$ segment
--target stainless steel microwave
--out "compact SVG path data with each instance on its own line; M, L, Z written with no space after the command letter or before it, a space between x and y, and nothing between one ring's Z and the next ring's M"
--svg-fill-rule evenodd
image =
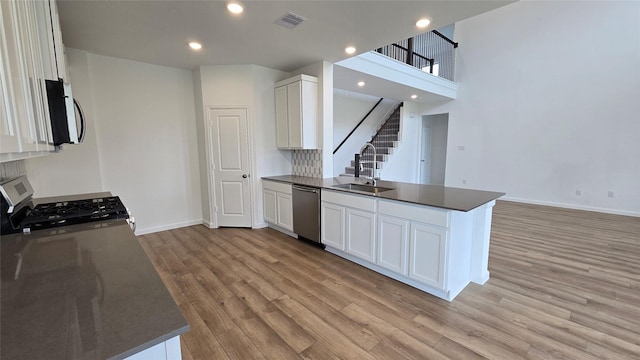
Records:
M61 78L60 80L46 80L47 97L51 124L51 129L54 145L58 146L64 144L77 144L83 141L85 133L85 120L83 111L78 102L73 98L70 84L65 84Z

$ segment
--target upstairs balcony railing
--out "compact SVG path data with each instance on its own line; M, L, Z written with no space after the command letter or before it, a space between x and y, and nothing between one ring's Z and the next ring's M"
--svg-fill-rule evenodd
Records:
M454 80L455 60L455 50L458 44L436 30L429 32L385 46L376 50L377 52L420 69L431 74L453 81Z

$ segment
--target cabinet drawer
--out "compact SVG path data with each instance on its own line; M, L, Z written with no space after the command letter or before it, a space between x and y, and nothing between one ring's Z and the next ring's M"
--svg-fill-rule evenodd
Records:
M322 194L322 200L325 201L344 206L358 209L366 211L375 212L376 206L376 199L371 197L354 194L346 193L338 191L334 191L328 190L323 189Z
M287 194L292 194L292 185L288 183L284 183L278 182L273 181L263 180L263 189L273 190L274 191Z
M442 210L429 207L409 204L396 201L389 201L379 200L379 213L382 214L391 215L397 217L443 227L449 227L449 218L447 210Z

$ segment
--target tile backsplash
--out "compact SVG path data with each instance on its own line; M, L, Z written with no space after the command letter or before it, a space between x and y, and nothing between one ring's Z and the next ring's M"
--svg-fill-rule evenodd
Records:
M0 182L6 180L14 178L22 175L26 175L26 169L24 160L17 160L9 162L0 163Z
M322 178L322 150L318 149L319 150L293 150L292 157L292 175L297 176L305 176L317 178Z

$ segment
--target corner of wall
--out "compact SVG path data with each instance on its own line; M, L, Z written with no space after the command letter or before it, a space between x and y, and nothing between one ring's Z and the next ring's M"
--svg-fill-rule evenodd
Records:
M202 215L205 222L210 224L211 218L210 206L209 179L207 160L207 154L205 136L205 127L204 108L202 82L201 66L193 70L194 95L195 109L196 118L195 116L197 135L197 142L200 176L201 198Z

